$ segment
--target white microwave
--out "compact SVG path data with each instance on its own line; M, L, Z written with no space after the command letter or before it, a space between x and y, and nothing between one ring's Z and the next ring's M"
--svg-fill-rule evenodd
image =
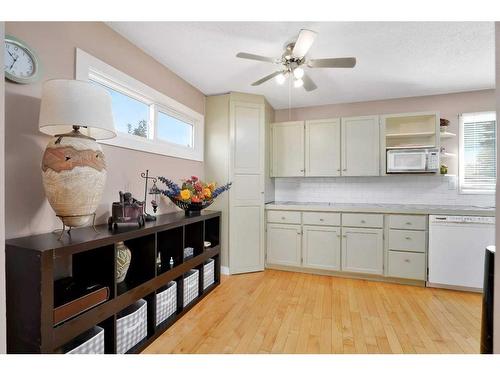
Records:
M391 149L387 151L387 173L435 173L439 171L439 149L435 148L414 148L410 149Z

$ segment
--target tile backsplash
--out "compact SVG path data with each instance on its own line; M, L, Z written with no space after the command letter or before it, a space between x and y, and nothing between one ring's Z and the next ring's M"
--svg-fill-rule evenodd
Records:
M457 178L453 176L406 176L359 177L311 178L275 178L275 201L315 202L360 203L424 204L461 205L495 206L495 194L459 194Z

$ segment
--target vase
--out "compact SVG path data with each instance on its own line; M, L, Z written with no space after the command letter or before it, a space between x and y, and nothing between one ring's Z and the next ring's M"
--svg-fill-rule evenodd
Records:
M70 227L77 227L86 225L94 214L100 202L106 179L106 167L103 153L99 144L92 139L70 134L62 137L55 137L49 142L43 156L42 167L42 176L43 184L48 201L58 217L60 217L64 224Z
M123 241L121 241L116 243L115 247L116 251L116 283L120 283L124 281L128 271L130 265L131 259L131 252L129 248L125 245Z

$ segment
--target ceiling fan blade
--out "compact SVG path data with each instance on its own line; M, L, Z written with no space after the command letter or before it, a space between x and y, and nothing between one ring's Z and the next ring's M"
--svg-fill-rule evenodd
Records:
M273 73L266 76L253 83L252 82L252 86L257 86L273 78L282 73L281 71L275 71L277 72L273 72Z
M298 37L293 49L292 56L301 58L305 56L309 50L313 43L317 35L317 33L311 30L305 29L301 29Z
M347 58L333 58L317 59L313 59L308 61L307 65L312 68L353 68L356 64L356 58L352 57Z
M259 55L241 52L235 56L240 58L247 59L261 61L275 63L276 60L273 58Z
M313 80L306 74L304 74L304 76L302 78L303 82L303 86L306 91L312 91L316 89L317 87Z

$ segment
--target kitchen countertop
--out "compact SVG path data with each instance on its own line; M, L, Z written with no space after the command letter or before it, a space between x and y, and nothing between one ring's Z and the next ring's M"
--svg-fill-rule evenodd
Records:
M311 211L359 212L370 213L387 213L410 214L426 214L449 215L491 216L495 216L495 207L489 206L444 205L404 204L387 204L383 203L379 204L371 203L341 203L319 202L304 202L282 201L270 202L266 204L266 210L288 210Z

